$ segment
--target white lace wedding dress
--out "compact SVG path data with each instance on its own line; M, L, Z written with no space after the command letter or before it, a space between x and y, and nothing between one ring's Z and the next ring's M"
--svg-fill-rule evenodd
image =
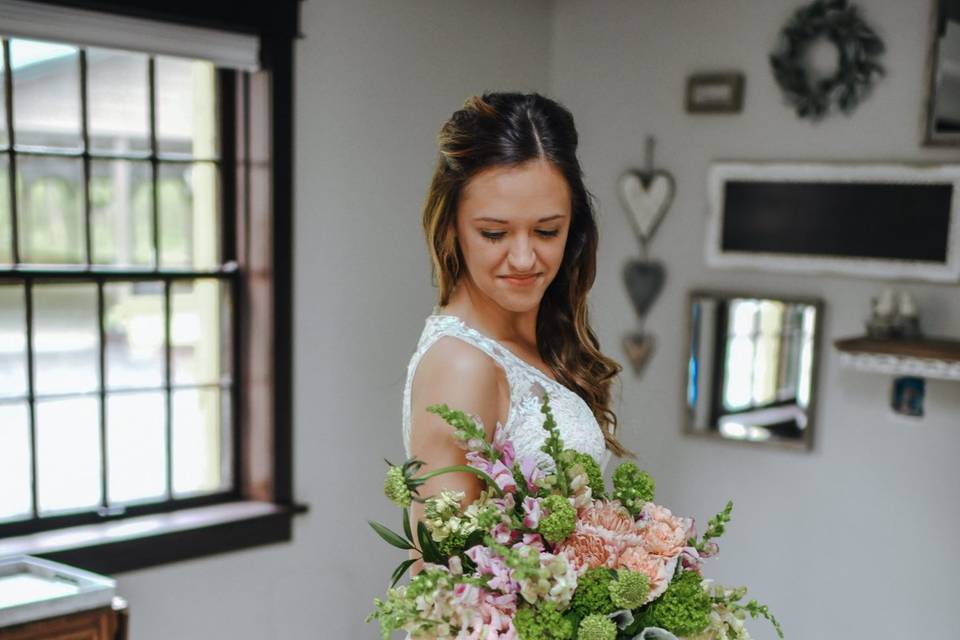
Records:
M505 436L513 442L517 457L532 456L542 463L552 467L550 457L540 450L547 434L543 427L543 415L540 411L542 394L549 393L551 409L566 447L591 455L603 469L610 458L601 429L589 406L578 395L517 356L495 340L468 326L458 316L435 314L428 316L416 350L409 363L403 397L403 438L406 454L410 458L411 404L411 388L416 369L425 352L440 338L450 336L471 344L491 357L505 372L510 388L509 416L501 427Z

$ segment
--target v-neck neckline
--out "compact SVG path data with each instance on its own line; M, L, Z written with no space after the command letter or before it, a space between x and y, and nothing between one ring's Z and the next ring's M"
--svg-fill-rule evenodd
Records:
M461 317L450 314L431 313L431 317L442 319L448 318L458 323L465 329L483 338L491 341L497 345L511 357L525 367L534 372L540 377L553 384L559 386L564 386L552 378L539 368L520 357L504 345L499 341L468 325Z

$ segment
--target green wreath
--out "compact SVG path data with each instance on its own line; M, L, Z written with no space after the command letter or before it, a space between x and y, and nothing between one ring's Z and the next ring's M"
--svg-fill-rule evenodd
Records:
M884 44L877 34L865 23L854 6L848 6L847 0L816 0L808 6L798 9L780 33L778 44L769 57L775 79L799 117L818 120L828 113L834 104L844 113L850 113L868 93L876 77L884 75L884 68L875 60L884 52ZM837 71L830 77L811 82L803 58L808 46L821 38L826 38L837 47L839 61Z

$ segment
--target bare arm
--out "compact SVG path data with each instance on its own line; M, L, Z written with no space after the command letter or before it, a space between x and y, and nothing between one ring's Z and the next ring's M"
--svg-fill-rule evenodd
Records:
M509 396L503 392L507 385L504 374L491 358L478 349L455 338L442 338L427 351L417 368L411 391L411 454L426 463L423 472L451 465L466 464L465 453L453 438L453 429L437 415L427 412L426 407L435 404L446 404L450 407L477 416L482 420L488 442L492 439L499 415L504 415ZM420 489L420 496L424 499L445 489L465 492L463 507L475 500L481 492L482 483L475 475L468 473L450 473L429 479ZM411 508L412 525L423 518L423 505L415 502ZM413 573L418 572L423 566L418 561L413 568Z

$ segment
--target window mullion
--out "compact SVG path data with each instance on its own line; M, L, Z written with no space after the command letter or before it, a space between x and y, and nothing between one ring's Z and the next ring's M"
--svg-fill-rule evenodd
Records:
M85 250L86 262L88 266L93 263L93 258L91 224L91 196L90 192L91 170L89 131L88 85L87 74L88 70L86 49L79 49L80 82L81 129L83 173L83 206Z
M159 177L157 133L157 107L156 64L154 56L150 56L148 60L149 125L151 176L151 221L153 248L153 268L159 271L161 262L160 253L159 197L158 187Z
M16 174L15 133L13 123L13 91L12 70L9 39L3 39L2 43L4 66L5 71L4 75L6 110L6 125L8 138L9 158L8 166L10 199L12 259L14 264L20 264L19 245L19 229Z

